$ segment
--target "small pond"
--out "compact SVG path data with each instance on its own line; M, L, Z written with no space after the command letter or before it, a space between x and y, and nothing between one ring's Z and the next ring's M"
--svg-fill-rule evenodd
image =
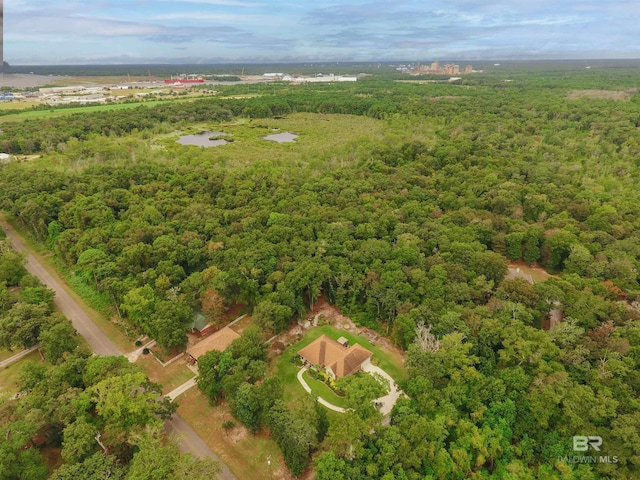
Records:
M229 142L222 138L216 138L223 136L232 136L224 132L218 132L207 131L196 134L182 136L178 139L178 143L185 145L192 145L204 147L215 147L227 144Z
M290 143L295 141L298 137L298 135L288 132L282 132L284 133L272 134L263 138L270 141L274 141L278 143Z

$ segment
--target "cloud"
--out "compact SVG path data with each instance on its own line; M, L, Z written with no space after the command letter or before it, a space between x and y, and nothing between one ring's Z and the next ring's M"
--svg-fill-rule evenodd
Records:
M406 0L401 2L385 0L316 0L310 1L268 0L68 0L12 0L5 3L5 54L9 62L16 58L46 58L61 62L71 51L88 59L155 58L180 46L186 58L210 59L206 53L214 48L219 59L269 59L282 61L286 59L344 59L348 60L458 58L513 56L612 56L623 57L638 56L640 48L630 40L636 36L640 2L629 0L607 3L600 0L534 0L523 2L508 0Z

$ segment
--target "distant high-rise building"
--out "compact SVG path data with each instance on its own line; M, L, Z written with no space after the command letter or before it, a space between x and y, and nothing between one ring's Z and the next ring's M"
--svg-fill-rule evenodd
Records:
M469 74L473 73L473 69L472 65L466 65L464 70L464 74Z

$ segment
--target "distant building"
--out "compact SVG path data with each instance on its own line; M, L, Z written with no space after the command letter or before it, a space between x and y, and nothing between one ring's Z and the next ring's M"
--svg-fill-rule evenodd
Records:
M456 64L446 64L442 67L438 61L433 61L429 66L417 64L419 65L415 68L413 68L410 73L417 75L423 74L444 75L452 75L469 74L473 72L473 67L470 65L465 66L463 71L460 70L460 66Z

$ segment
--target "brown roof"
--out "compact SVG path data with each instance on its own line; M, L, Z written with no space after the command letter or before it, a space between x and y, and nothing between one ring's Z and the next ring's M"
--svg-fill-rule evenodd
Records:
M323 334L313 342L299 351L298 354L311 364L318 364L331 369L338 378L346 376L354 372L367 359L374 355L370 351L360 345L355 344L350 348L342 346L338 342Z
M240 335L228 327L226 327L207 337L192 347L187 349L187 353L197 360L201 356L207 352L213 350L224 351L227 346L234 340L241 337Z

